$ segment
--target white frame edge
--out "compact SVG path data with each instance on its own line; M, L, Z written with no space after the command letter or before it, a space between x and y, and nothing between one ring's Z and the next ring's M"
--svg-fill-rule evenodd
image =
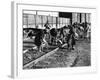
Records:
M18 68L18 56L15 54L19 54L17 53L18 51L18 44L17 46L18 42L17 40L19 39L17 39L18 35L17 29L18 31L17 27L18 27L17 21L18 23L17 19L16 15L17 16L16 8L17 9L18 8L17 4L21 2L12 2L11 5L11 77L13 78L17 78L18 76L19 71L20 72ZM79 7L75 6L75 8L88 8L86 7ZM96 11L96 8L94 7L88 7L91 9L95 9ZM97 68L96 67L98 66L93 67L95 68L94 71L98 71L96 70ZM50 6L55 6L53 5L49 5ZM28 3L26 4L30 4L32 3ZM43 5L43 6L47 6L47 5ZM23 4L25 3L20 3ZM60 7L62 6L57 6ZM68 7L68 6L64 6L67 7ZM39 5L38 3L37 5ZM63 5L62 7L64 7ZM34 4L33 3L33 5L34 5ZM69 6L69 7L70 7L71 6ZM73 7L74 7L74 6L73 5ZM96 18L95 17L95 19L96 19ZM96 20L95 21L96 23ZM61 69L60 68L60 70L61 70ZM48 70L47 69L47 71L48 71ZM55 69L55 71L56 71L56 70ZM53 70L53 72L54 72L54 71ZM91 72L91 71L90 70L90 72Z
M17 31L16 27L17 29L16 20L16 4L13 0L11 3L11 76L12 78L16 78L18 75L18 70L17 59L17 55L16 57L17 51L16 53L17 49L17 43L16 45L17 41L16 41L17 39L16 34L17 36Z

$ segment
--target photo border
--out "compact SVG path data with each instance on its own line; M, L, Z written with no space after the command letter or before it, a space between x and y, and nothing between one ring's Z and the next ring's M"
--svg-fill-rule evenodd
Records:
M92 8L80 7L62 6L46 5L29 4L23 3L14 2L12 3L13 5L11 6L15 7L11 10L13 10L12 14L13 14L12 26L12 30L13 36L12 34L13 40L12 39L13 43L12 59L12 72L11 70L12 74L11 73L12 77L16 78L19 77L31 77L46 76L62 75L63 75L75 73L87 73L96 72L97 67L95 66L97 65L96 58L96 54L95 50L96 46L95 43L95 39L93 38L95 38L94 34L95 34L93 30L95 30L96 24L96 8ZM58 10L58 8L62 8L61 9L61 11L66 12L62 10L63 9L69 9L65 11L68 12L72 12L76 10L76 12L82 12L80 13L84 12L91 13L91 19L92 17L91 24L92 22L91 29L92 33L91 34L92 37L91 42L91 66L85 67L78 67L68 68L70 67L64 68L58 68L42 69L37 69L27 70L23 70L22 57L22 47L23 49L22 44L23 44L22 39L23 41L22 34L23 34L22 31L22 13L23 9L27 9L34 10L34 7L39 9L41 6L42 8L42 9L46 10L51 10L51 7L53 7L53 10L57 8ZM46 9L45 7L50 7L50 9L48 8Z

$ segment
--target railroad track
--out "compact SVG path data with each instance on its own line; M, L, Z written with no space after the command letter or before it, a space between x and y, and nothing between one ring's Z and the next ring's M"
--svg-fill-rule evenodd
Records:
M36 59L31 61L31 62L28 63L23 66L23 69L25 69L31 65L31 64L35 64L40 61L55 53L59 48L58 46L57 48L43 55ZM63 47L67 45L68 44L64 44L64 45L61 46ZM28 50L24 51L25 54L26 51Z

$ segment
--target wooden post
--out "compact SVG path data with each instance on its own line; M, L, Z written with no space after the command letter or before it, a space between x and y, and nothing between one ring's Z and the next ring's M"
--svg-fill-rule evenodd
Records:
M86 12L85 14L85 23L86 21Z
M36 29L37 27L38 29L37 20L37 12L36 10L35 22Z
M53 25L53 15L52 17L52 27Z
M28 27L28 14L26 15L27 21L27 29Z
M34 15L35 21L35 29L36 27L36 15Z
M57 16L56 19L56 27L57 29L58 20Z
M81 19L81 12L80 15L80 24L82 20Z
M72 23L72 18L70 18L70 26Z
M43 16L41 14L41 25L43 28Z
M72 14L71 12L70 21L70 25L72 25Z
M48 15L47 18L47 22L49 22L48 19Z

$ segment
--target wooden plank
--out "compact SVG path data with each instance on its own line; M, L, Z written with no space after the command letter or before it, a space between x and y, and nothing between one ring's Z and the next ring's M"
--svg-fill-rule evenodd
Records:
M23 51L23 54L27 52L29 49L27 49Z
M29 48L23 51L23 54L27 52L31 49L37 49L37 47L35 45L33 48Z
M24 66L24 70L26 68L33 63L35 64L39 61L44 59L52 54L53 54L60 48L57 48L53 50L54 51L49 52L46 54L35 60L34 60L31 62L25 65Z
M23 44L24 48L26 46L32 47L35 47L37 45L31 44L25 44L27 43Z
M26 68L33 63L35 64L39 61L40 61L53 54L59 49L59 47L55 49L50 52L49 52L46 54L35 60L34 60L31 62L25 65L24 66L23 68L25 69ZM63 47L67 45L68 44L64 44L64 45L61 46Z

